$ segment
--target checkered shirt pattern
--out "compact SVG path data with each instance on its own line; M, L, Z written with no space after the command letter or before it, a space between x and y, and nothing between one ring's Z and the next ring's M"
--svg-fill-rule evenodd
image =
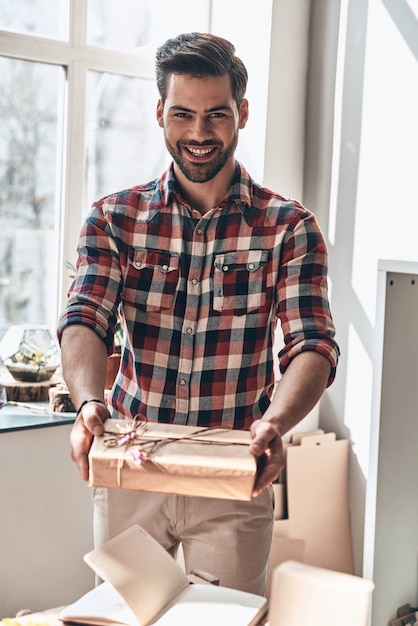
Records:
M331 364L330 384L334 378L339 352L327 296L327 251L321 232L313 214L294 200L285 198L256 184L238 162L234 181L223 202L202 216L182 199L171 166L160 179L106 197L95 203L82 229L78 250L77 275L70 289L68 302L59 322L58 337L67 325L83 324L97 332L112 353L114 327L120 302L125 334L121 368L108 400L112 416L122 418L140 414L152 421L203 426L248 429L253 421L262 416L269 404L275 381L274 351L276 328L282 328L278 361L282 373L294 357L303 351L316 351L328 358Z

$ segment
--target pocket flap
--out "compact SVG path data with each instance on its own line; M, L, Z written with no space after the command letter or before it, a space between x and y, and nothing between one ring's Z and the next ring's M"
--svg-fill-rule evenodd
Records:
M146 249L131 248L128 252L128 261L134 268L140 270L149 267L158 268L162 273L167 273L178 269L179 265L179 256L173 254L165 251Z
M266 263L268 258L268 250L248 250L246 251L234 251L216 255L214 263L216 269L225 273L227 273L236 269L245 269L250 272L257 271L260 267L262 265Z

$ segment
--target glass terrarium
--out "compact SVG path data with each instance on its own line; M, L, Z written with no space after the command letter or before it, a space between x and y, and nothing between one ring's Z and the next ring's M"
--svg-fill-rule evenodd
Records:
M9 328L0 343L0 355L4 365L10 373L16 380L28 382L38 382L50 379L60 364L60 354L58 346L47 326L41 325L16 325Z

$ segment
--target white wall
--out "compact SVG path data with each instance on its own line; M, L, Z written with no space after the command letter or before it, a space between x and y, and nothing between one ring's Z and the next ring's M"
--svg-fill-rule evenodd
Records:
M305 107L307 88L307 79L309 44L310 0L273 0L273 4L269 72L268 110L266 129L264 184L285 196L291 196L301 201L303 196L303 178L305 154Z

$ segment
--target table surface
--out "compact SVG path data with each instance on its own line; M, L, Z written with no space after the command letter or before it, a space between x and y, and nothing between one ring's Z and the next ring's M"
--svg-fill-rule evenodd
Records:
M75 413L64 413L52 412L48 401L41 402L18 402L19 407L14 404L7 404L0 407L0 432L7 432L32 429L73 423L75 420ZM0 383L7 387L8 385L17 383L0 361ZM57 373L50 380L57 384L63 381L62 376ZM39 385L47 385L49 381L45 381ZM26 383L18 383L24 385ZM30 383L33 385L37 383Z
M62 626L63 622L58 618L64 606L50 609L40 612L20 614L12 618L4 618L0 622L1 626L31 626L36 624L38 626Z
M9 404L3 406L0 410L0 432L8 432L21 430L54 426L73 423L75 419L75 413L61 413L51 412L48 402L25 403L25 406L16 406Z

